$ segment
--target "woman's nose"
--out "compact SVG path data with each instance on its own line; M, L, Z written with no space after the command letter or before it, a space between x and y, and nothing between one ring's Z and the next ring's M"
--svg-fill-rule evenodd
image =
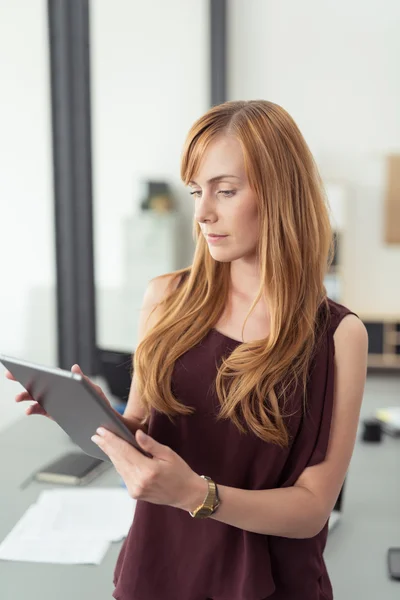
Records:
M203 222L207 220L215 220L215 209L212 202L210 198L203 194L203 196L197 200L195 211L195 217L198 222Z

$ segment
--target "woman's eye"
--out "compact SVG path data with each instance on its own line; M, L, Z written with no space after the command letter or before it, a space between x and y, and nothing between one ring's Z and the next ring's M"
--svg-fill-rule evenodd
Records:
M222 194L223 196L228 198L233 196L236 192L236 190L220 190L216 193L218 194ZM190 192L190 195L197 198L201 196L201 192L202 191L196 190Z

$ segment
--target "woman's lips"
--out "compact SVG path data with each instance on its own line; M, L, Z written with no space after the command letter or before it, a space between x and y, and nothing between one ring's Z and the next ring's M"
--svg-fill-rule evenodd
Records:
M212 235L208 234L207 237L208 242L211 243L216 243L223 240L227 237L229 236L225 235L221 236Z

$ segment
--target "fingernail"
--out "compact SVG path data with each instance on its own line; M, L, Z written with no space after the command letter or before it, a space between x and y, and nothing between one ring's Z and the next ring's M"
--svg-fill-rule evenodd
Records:
M94 443L98 444L98 437L95 435L94 434L91 438L91 439Z
M105 430L103 428L99 427L96 431L100 436L104 436L105 434Z

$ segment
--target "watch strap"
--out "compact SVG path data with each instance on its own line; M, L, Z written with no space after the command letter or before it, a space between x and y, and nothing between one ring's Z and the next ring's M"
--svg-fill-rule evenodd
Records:
M217 487L214 481L210 477L202 475L201 477L208 481L208 491L205 499L202 504L197 507L194 511L189 513L192 517L197 518L206 518L213 514L219 506L220 504Z

